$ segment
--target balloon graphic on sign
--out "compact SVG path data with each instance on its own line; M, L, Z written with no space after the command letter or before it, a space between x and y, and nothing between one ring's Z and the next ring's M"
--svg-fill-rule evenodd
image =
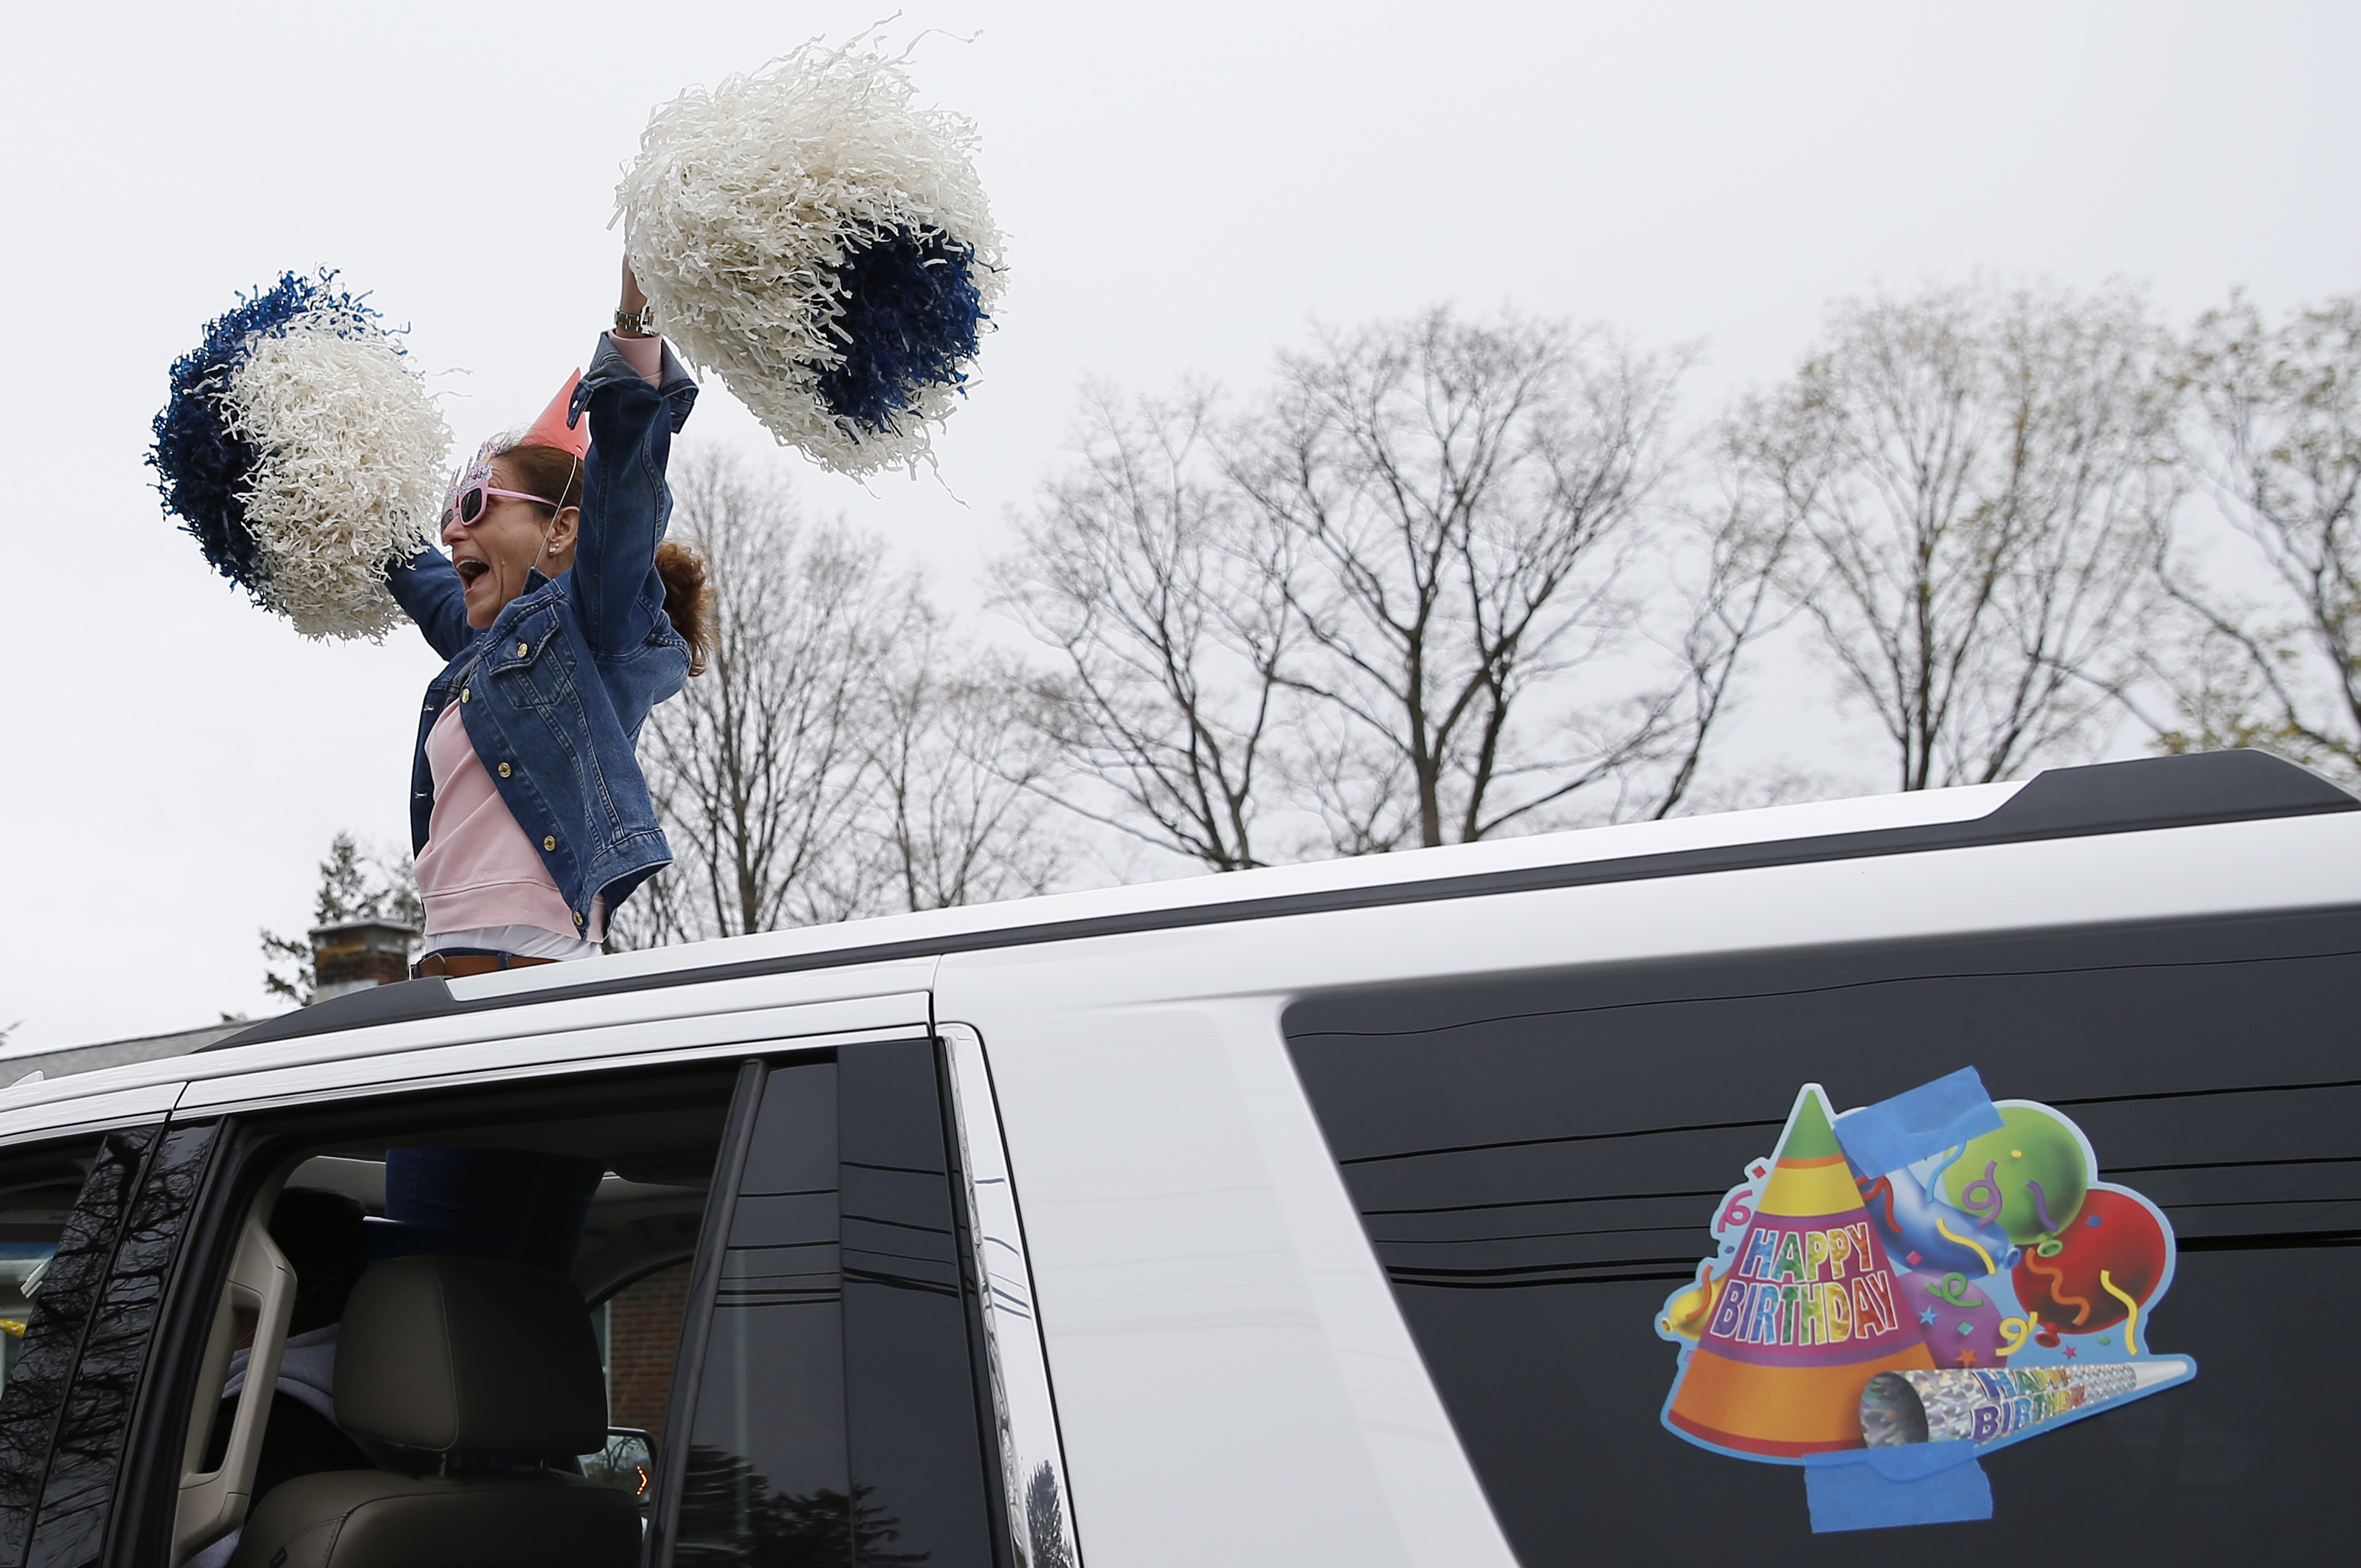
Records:
M1942 1177L1943 1194L1952 1205L1982 1222L1996 1224L2020 1246L2060 1234L2075 1217L2092 1176L2091 1157L2073 1124L2048 1108L2019 1102L1998 1105L2004 1126L1971 1140Z
M1897 1294L1918 1328L1938 1369L2003 1365L2004 1353L2011 1348L2001 1324L2012 1315L1995 1286L2005 1287L1993 1277L1972 1278L1956 1270L1945 1273L1914 1270L1897 1275Z
M2163 1221L2144 1198L2127 1190L2102 1186L2090 1190L2075 1221L2055 1239L2026 1249L2012 1277L2019 1300L2046 1323L2067 1334L2096 1333L2127 1321L2157 1291L2165 1279L2173 1250Z

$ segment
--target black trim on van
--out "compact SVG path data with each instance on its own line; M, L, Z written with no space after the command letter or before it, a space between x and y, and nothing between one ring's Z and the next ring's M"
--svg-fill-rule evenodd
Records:
M2305 769L2260 751L2231 751L2045 770L1990 815L1963 821L1835 834L1156 910L734 962L460 1003L439 977L359 991L258 1024L199 1049L209 1051L467 1012L862 963L1334 911L1973 847L2361 810L2361 799Z

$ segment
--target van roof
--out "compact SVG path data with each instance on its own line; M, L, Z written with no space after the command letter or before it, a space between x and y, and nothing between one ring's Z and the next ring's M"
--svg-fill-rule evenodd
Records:
M311 1038L485 1011L690 984L933 958L952 953L1358 908L2001 844L2354 811L2361 799L2302 768L2263 752L2231 751L2049 770L2028 781L1798 805L1144 883L707 941L447 981L438 977L364 990L260 1022L197 1048L202 1052ZM0 1091L0 1102L49 1123L56 1113L33 1106L93 1095L148 1092L184 1080L192 1069L187 1058L128 1064ZM375 1051L368 1032L328 1058L365 1058Z
M1774 807L1173 880L712 940L505 973L457 994L440 978L366 990L266 1021L202 1048L213 1050L451 1013L628 990L1105 935L1559 886L2361 809L2361 799L2304 768L2258 751L2233 751L2047 770L2027 781Z

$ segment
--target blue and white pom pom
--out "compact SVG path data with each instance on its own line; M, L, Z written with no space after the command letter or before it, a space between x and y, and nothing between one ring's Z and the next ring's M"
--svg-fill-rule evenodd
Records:
M385 566L407 558L430 538L441 499L450 432L395 340L358 300L333 290L333 273L314 280L290 273L208 325L202 345L172 366L170 400L156 418L150 463L159 474L159 490L217 571L247 589L258 606L287 617L305 637L379 640L403 619L384 584Z
M929 460L930 437L962 387L1002 282L1001 242L972 162L978 137L963 116L917 108L904 65L865 39L830 51L812 42L754 73L689 92L656 110L616 196L630 262L654 311L656 327L696 365L712 367L779 442L855 477Z

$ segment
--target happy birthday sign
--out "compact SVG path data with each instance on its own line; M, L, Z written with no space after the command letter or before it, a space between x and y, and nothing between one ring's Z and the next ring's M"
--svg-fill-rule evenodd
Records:
M1714 1212L1712 1252L1656 1318L1657 1334L1682 1347L1662 1420L1683 1440L1735 1458L1823 1467L1850 1464L1854 1451L1957 1442L1987 1453L2194 1377L2193 1359L2150 1351L2146 1321L2169 1286L2177 1255L2169 1223L2141 1193L2100 1179L2096 1157L2080 1128L2053 1108L2028 1101L1991 1102L1970 1069L1894 1100L1836 1118L1817 1083L1800 1091L1773 1156L1752 1162ZM1949 1464L1929 1453L1925 1474Z

